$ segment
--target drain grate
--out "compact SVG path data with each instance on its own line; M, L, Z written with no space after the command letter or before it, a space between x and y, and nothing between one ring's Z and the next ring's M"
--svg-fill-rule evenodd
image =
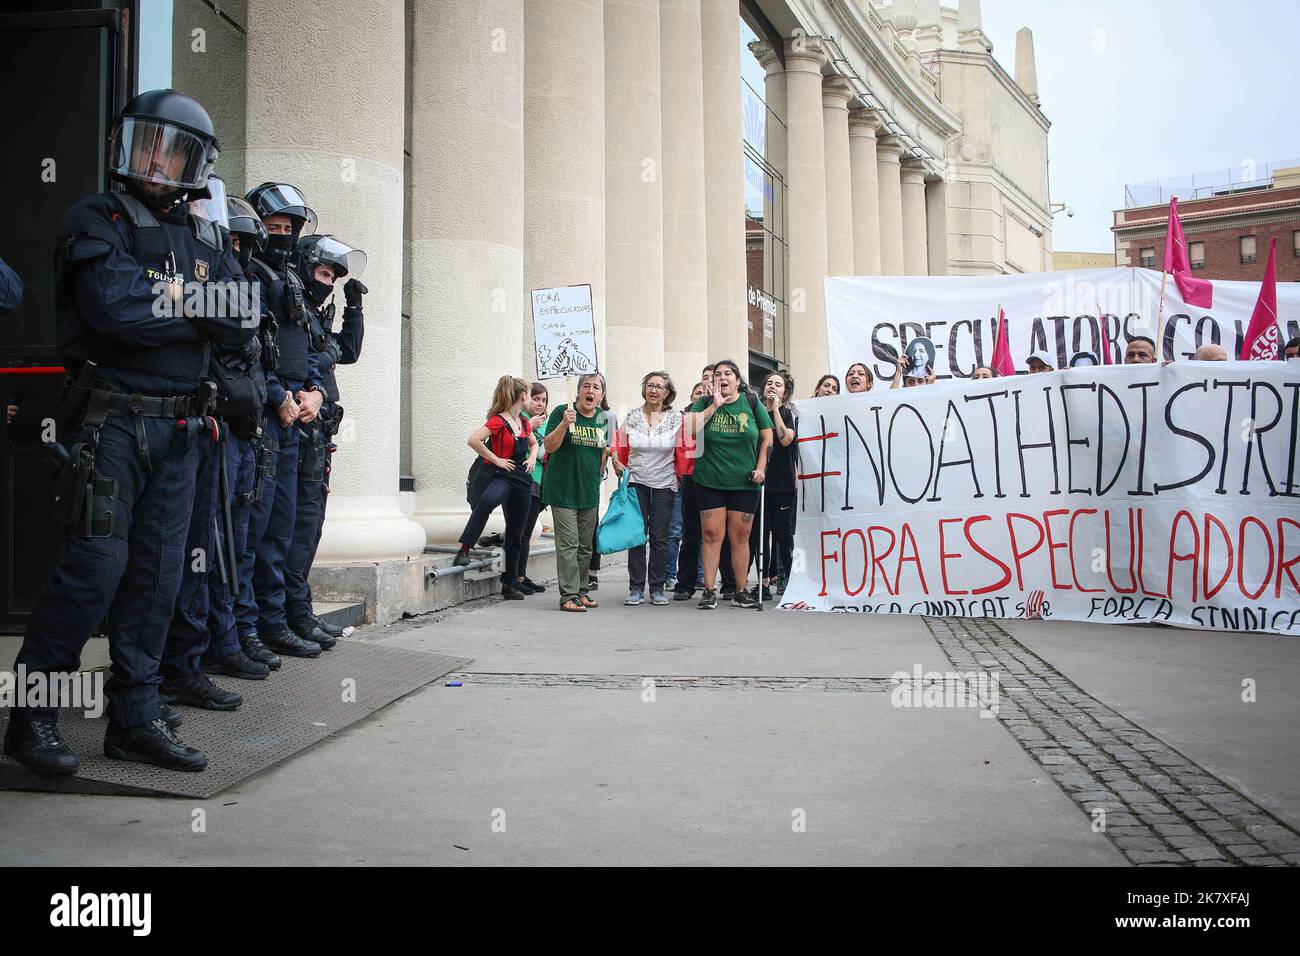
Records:
M60 721L65 735L82 763L79 774L69 777L50 777L32 773L8 757L0 755L0 788L98 794L179 796L204 799L217 794L286 759L402 697L469 663L465 659L344 639L315 661L284 657L282 669L263 682L217 678L217 682L244 695L244 703L235 713L179 708L185 719L178 732L185 742L204 751L210 761L204 773L175 772L139 763L110 760L103 756L104 719L88 720L81 711L65 710ZM7 726L8 713L0 710L0 733Z

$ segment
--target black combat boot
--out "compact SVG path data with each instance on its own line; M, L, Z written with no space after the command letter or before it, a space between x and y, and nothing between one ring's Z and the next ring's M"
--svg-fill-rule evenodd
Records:
M320 646L322 650L331 650L337 642L336 638L317 626L315 622L308 618L306 619L289 619L289 627L298 637L307 642L314 643Z
M303 639L286 628L275 634L263 634L259 635L262 641L274 651L288 656L304 658L315 658L320 656L322 648L319 644Z
M74 775L79 767L78 759L63 738L56 720L48 719L27 720L14 713L10 718L4 739L3 752L34 772L53 775Z
M246 656L256 662L264 664L272 671L280 669L282 663L280 658L266 647L256 633L240 634L239 639L241 648Z
M251 659L242 649L222 657L206 658L202 660L203 669L209 674L224 676L245 680L264 680L269 674L271 669L267 664Z
M168 727L174 731L183 723L183 717L180 712L176 710L166 703L160 705L160 713L161 717Z
M313 615L311 617L312 622L323 631L336 639L349 637L355 631L355 627L351 626L346 626L340 627Z
M109 759L139 762L176 770L196 772L204 770L207 764L207 757L201 752L183 744L161 717L146 723L123 729L110 722L105 736L104 753Z
M220 711L234 711L244 702L241 694L223 689L213 682L202 671L177 677L165 677L159 689L160 699L166 703Z

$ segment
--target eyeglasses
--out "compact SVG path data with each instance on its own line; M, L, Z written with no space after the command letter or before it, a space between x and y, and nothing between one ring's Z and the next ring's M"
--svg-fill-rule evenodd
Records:
M666 391L668 386L660 384L649 383L645 385L646 390Z

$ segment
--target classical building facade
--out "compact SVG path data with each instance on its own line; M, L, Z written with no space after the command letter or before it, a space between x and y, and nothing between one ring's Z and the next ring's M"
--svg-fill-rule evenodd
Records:
M465 521L466 435L479 423L500 374L535 375L528 290L581 283L591 284L600 360L616 409L638 402L641 375L664 367L687 393L708 361L730 356L753 374L789 367L803 393L827 367L822 282L827 275L994 274L1052 268L1046 118L1039 107L1029 32L1019 34L1012 75L993 58L976 0L951 10L932 0L586 0L126 0L117 4L132 42L122 45L130 91L169 85L195 96L211 110L222 143L219 169L236 192L270 179L298 184L318 213L321 227L368 252L365 344L361 362L338 373L346 411L318 563L327 593L365 600L377 621L425 609L426 546L455 540ZM553 401L564 401L563 381L551 383Z

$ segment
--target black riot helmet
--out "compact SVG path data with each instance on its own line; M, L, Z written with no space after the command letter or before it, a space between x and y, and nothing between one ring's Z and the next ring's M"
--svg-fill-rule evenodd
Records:
M336 281L348 276L359 277L364 270L368 260L365 252L354 248L329 235L315 235L301 238L296 245L296 254L298 273L308 297L317 306L323 305L333 290L333 284L320 283L315 277L315 269L321 265L327 265L333 270Z
M265 247L268 236L267 229L251 205L243 199L236 197L228 197L226 201L230 234L239 239L240 247L238 253L238 258L242 267L247 270L253 255L260 253Z
M294 229L293 235L295 240L301 236L314 234L317 222L317 217L313 210L308 206L301 192L295 187L286 183L265 182L249 191L245 198L263 220L270 216L280 214L288 216L293 221Z
M109 174L124 183L143 200L152 205L169 205L182 198L194 199L207 197L207 183L220 150L211 119L205 109L195 100L181 93L169 89L144 92L132 99L114 122L110 136Z

